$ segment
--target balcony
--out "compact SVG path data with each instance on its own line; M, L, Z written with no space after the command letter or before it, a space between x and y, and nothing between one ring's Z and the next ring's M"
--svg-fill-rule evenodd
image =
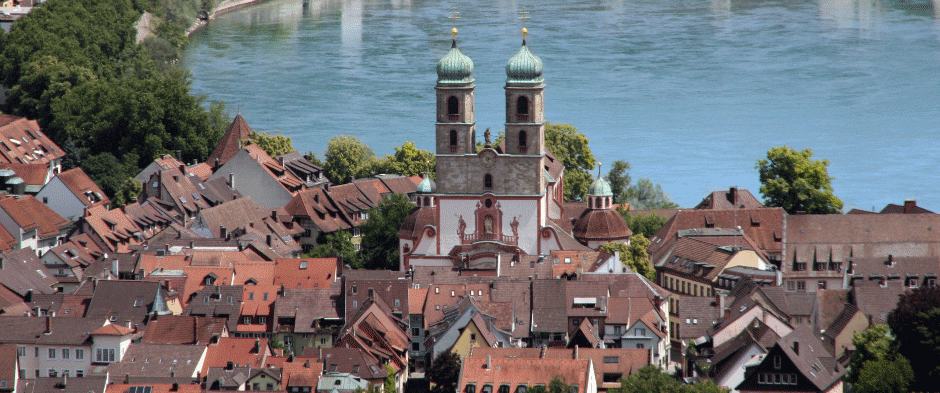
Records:
M526 153L528 149L527 150L527 145L519 145L518 148L518 152L521 154Z
M460 114L448 114L448 120L451 122L458 122L462 119L460 119Z
M456 145L450 145L449 148L450 153L457 153L458 150L458 146Z
M519 123L525 123L529 122L530 117L529 114L517 114L516 117L516 121Z
M495 241L504 243L508 244L517 245L518 238L515 236L511 236L496 234L490 234L482 233L478 234L474 233L475 234L466 234L462 235L462 244L471 244L475 242L482 241Z

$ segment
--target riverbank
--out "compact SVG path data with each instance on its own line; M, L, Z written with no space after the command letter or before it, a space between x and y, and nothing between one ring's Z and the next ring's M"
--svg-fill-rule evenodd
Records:
M215 7L209 15L207 19L197 19L195 24L186 30L186 35L187 37L199 29L203 27L220 15L230 12L252 5L268 1L266 0L224 0Z

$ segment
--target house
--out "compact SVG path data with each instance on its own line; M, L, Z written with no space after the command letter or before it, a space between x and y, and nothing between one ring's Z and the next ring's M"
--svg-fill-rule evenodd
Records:
M302 353L305 348L318 347L329 347L333 345L333 340L340 327L344 324L341 292L337 286L328 288L304 289L285 289L274 303L274 312L275 324L273 328L274 336L283 343L286 350L296 354Z
M183 315L223 318L227 319L227 329L231 332L237 330L238 319L241 315L243 289L243 285L207 285L202 289L195 292L183 311Z
M494 316L487 314L481 310L485 307L490 309L501 308L508 310L510 317L508 322L511 326L511 305L507 302L496 304L489 304L488 307L468 296L463 298L454 306L445 308L442 318L428 326L424 347L428 348L426 359L428 365L441 354L448 351L456 353L462 358L466 357L472 348L483 346L487 347L506 346L511 344L511 336L504 330L506 326L501 326Z
M628 269L619 259L619 251L612 255L601 251L571 250L552 250L550 254L550 258L553 262L552 267L552 277L570 280L574 280L586 273L626 273Z
M610 297L608 301L609 313L606 320L602 336L607 347L616 348L646 348L651 349L651 362L664 368L670 356L667 352L671 346L668 342L669 338L666 332L667 316L649 299L645 297Z
M729 310L719 322L711 327L704 336L694 340L697 346L710 341L712 348L718 347L738 335L743 329L757 321L767 326L779 336L784 336L793 331L794 327L789 324L786 317L781 315L775 310L749 297L744 296L738 298L729 306Z
M294 362L286 362L282 364L284 376L282 384L285 390L292 392L314 392L318 385L320 376L323 371L323 363L318 362L314 362L309 358L305 358L301 364L296 358Z
M919 206L918 207L915 199L906 199L903 205L889 204L878 213L881 214L935 214L935 213ZM874 214L874 211L869 211L857 209L852 209L847 214Z
M20 377L20 372L19 359L16 345L10 344L2 344L0 347L0 392L11 392L16 391Z
M165 344L151 344L135 343L130 345L122 360L110 365L107 370L108 374L117 380L132 378L136 379L171 380L182 381L186 383L193 381L198 377L207 358L207 346L197 345Z
M18 316L2 316L0 320L0 329L5 332L0 339L0 344L16 345L19 364L20 375L26 377L57 377L61 376L80 377L86 376L94 365L112 363L120 360L130 343L132 331L124 326L106 324L102 318L85 318Z
M34 196L24 196L22 197L6 197L0 201L0 224L11 234L18 243L17 248L33 248L40 255L61 243L70 227L70 223L47 206L41 203Z
M85 209L97 206L102 206L107 210L111 201L103 192L88 176L81 168L74 168L58 174L51 180L36 194L36 198L48 206L59 215L73 221L84 215Z
M175 382L153 382L152 379L148 382L130 383L111 383L107 385L106 393L139 393L143 392L158 393L200 393L203 391L200 384L190 384Z
M98 258L103 256L103 252L91 239L87 234L78 235L72 236L69 241L56 246L41 255L41 262L57 277L74 277L80 281L84 276L84 269L93 263Z
M46 268L31 248L25 248L0 254L0 285L14 294L21 300L25 300L34 293L50 294L58 291L60 284L51 271Z
M226 319L222 318L178 315L163 315L151 319L141 340L145 344L171 344L206 345L215 340L229 336L226 323Z
M783 252L784 228L792 228L784 225L786 214L782 208L760 208L756 209L724 209L720 210L708 209L680 210L650 239L649 253L655 264L661 262L662 258L674 244L670 239L676 239L679 232L684 230L721 228L734 231L740 227L744 236L753 241L757 248L767 254L770 264L779 265Z
M96 205L85 210L84 215L80 216L76 223L76 234L86 234L100 249L115 253L127 253L131 251L131 247L143 244L145 240L143 232L125 213L123 209L119 208L108 210L102 205Z
M752 363L755 359L765 355L776 343L780 337L769 327L758 320L754 321L731 339L716 347L702 350L706 356L690 359L698 361L694 364L690 362L684 363L689 370L696 369L702 372L701 378L712 378L717 385L726 387L736 392L735 388L744 380L746 366Z
M339 285L339 277L343 272L342 260L336 257L328 258L279 258L275 260L274 273L274 282L288 289L301 288L309 289L320 288L328 288L334 284Z
M331 372L326 372L320 377L316 391L319 393L335 392L340 393L352 393L360 391L366 391L369 387L369 381L349 373Z
M80 318L84 317L87 307L91 299L91 295L85 295L67 294L59 292L51 294L35 294L31 296L31 301L28 306L29 314L35 316L53 315L59 317L73 317Z
M69 378L64 376L55 378L47 377L21 381L22 388L17 391L24 393L46 393L50 392L63 393L104 393L108 387L109 378L106 376L89 376L78 378Z
M854 352L855 347L852 341L855 333L859 333L867 329L870 325L869 321L866 315L859 310L856 306L849 304L845 304L843 311L836 320L823 331L823 342L829 352L837 359L844 363L847 356Z
M673 356L677 361L685 355L686 343L690 340L694 340L704 335L722 319L724 306L719 303L725 301L725 297L719 295L714 297L684 296L676 296L671 299L670 314L670 333L674 351Z
M727 191L714 191L704 198L694 209L717 210L740 209L758 209L766 207L746 189L740 189L733 186Z
M207 238L236 238L250 247L258 249L263 253L272 254L273 258L299 256L302 247L291 237L300 231L300 227L292 228L285 226L276 213L255 204L251 197L244 197L212 207L200 210L190 228L194 232L200 236Z
M32 163L28 164L12 163L0 163L0 181L3 185L2 188L10 194L19 194L36 195L42 188L46 184L54 177L60 168L55 166L51 163Z
M243 286L242 304L236 332L233 336L240 337L269 337L273 324L277 320L273 318L274 314L274 306L275 302L278 297L278 286L271 284L251 284L251 281Z
M366 351L350 348L337 348L309 348L304 351L304 356L315 356L318 361L322 363L324 375L339 373L347 374L360 379L366 383L377 386L382 386L384 379L389 373L382 361Z
M940 257L940 238L933 233L932 228L940 226L940 214L847 214L843 215L796 215L786 217L786 247L781 268L784 276L785 286L788 291L811 292L821 289L847 289L845 276L852 273L848 273L849 261L860 258L881 258ZM925 271L918 274L931 273Z
M833 355L820 340L811 327L801 326L782 338L760 359L746 367L744 379L736 388L739 392L761 392L786 390L792 392L841 392L843 388L842 376L847 372L845 366L837 362Z
M392 316L399 319L404 319L406 313L409 309L408 302L408 288L410 284L406 278L406 272L376 270L347 270L342 272L343 276L345 315L352 316L370 299L378 297L383 299L385 304L390 307Z
M366 351L371 356L390 366L395 378L399 391L404 388L404 382L408 377L409 351L409 336L406 332L407 328L406 322L393 316L391 310L380 297L376 297L361 306L357 313L352 316L347 316L345 325L340 330L337 336L335 346L341 346Z
M10 115L0 115L0 135L2 139L0 143L0 162L7 163L32 164L50 164L54 173L59 173L61 169L61 162L66 153L54 143L41 131L37 121Z
M598 389L592 359L521 358L513 359L501 358L489 356L485 358L481 357L469 357L462 362L457 391L461 393L489 393L501 391L515 392L537 386L547 387L556 376L571 387L571 392L584 393L596 393Z
M288 204L297 193L312 186L312 182L308 185L305 179L300 178L284 165L283 159L277 160L271 157L258 146L252 144L240 148L236 154L214 172L214 174L208 179L225 178L229 179L229 186L237 190L243 195L256 201L259 205L269 209L281 208Z
M198 211L243 197L240 193L229 185L224 178L217 178L211 181L204 181L193 172L189 171L184 164L174 168L162 169L151 174L144 182L140 198L151 202L155 199L170 207L171 215L181 223L188 224Z
M272 355L267 340L262 340L258 338L239 338L229 337L227 338L221 338L215 343L211 343L208 347L205 357L205 362L201 369L204 376L210 367L226 367L231 363L233 367L264 367L266 358Z
M89 318L94 317L120 324L130 324L132 328L143 330L151 314L168 314L165 291L157 282L134 281L128 280L103 280L97 282L85 316Z

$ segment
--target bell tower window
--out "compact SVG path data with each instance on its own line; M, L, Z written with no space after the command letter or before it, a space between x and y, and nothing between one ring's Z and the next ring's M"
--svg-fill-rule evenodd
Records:
M523 131L519 131L518 138L518 147L519 153L525 153L527 150L527 135L526 131L522 130Z
M529 122L529 99L525 96L521 96L517 98L516 109L517 122Z
M423 202L424 206L430 206L430 198L428 197L424 197L424 201Z
M455 130L450 130L450 138L449 142L450 152L452 153L456 153L457 151L458 140L457 131Z
M460 121L460 106L458 98L454 96L450 96L447 101L447 106L448 116L450 121Z
M488 189L492 189L493 185L493 181L492 176L491 174L485 174L484 179L484 188Z

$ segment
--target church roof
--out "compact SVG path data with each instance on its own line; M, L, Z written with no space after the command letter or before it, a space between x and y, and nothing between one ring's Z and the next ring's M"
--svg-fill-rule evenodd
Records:
M249 138L249 134L253 132L241 114L238 114L228 129L223 135L219 143L214 150L209 156L207 162L211 165L215 165L216 158L218 161L219 166L224 164L236 154L238 153L241 147L240 141L245 140Z
M608 209L599 210L589 209L584 211L580 217L575 222L572 232L575 238L583 242L591 240L621 240L629 238L632 234L623 217L618 212Z
M541 59L530 51L524 39L522 45L516 54L509 59L506 67L507 83L544 83L543 73L544 67Z
M601 197L613 196L611 187L609 183L602 177L598 177L590 186L587 195L594 196L603 196Z
M417 193L431 193L436 192L437 188L436 183L431 179L429 175L425 175L424 179L418 184L417 189Z
M398 233L400 237L408 239L419 239L426 226L434 226L435 221L434 217L436 209L430 208L420 208L416 207L405 219Z
M455 38L453 41L451 49L437 64L438 84L468 84L474 82L473 73L474 65L472 59L458 49Z

